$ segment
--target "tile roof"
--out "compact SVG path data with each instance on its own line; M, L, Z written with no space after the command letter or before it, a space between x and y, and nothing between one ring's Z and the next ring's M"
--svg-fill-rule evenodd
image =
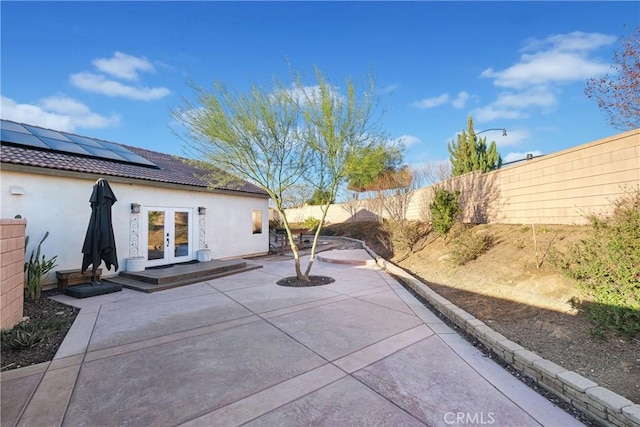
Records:
M102 158L82 156L71 153L40 149L9 143L3 141L0 145L0 160L2 164L10 164L30 166L51 169L95 174L107 177L112 176L149 181L209 188L207 176L211 176L211 171L206 168L200 168L183 158L130 146L118 144L155 164L157 168L130 163L120 162ZM226 184L212 186L216 189L263 195L268 195L265 191L243 180L240 185Z

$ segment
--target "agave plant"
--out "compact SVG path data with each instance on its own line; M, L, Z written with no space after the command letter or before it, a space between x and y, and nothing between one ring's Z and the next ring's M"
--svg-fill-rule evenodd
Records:
M42 283L46 278L49 272L57 266L56 262L57 256L47 259L44 254L41 257L41 244L47 239L49 232L47 231L37 247L35 252L32 250L30 258L28 262L26 262L24 267L25 271L26 291L29 298L35 300L40 298L42 287ZM26 240L25 249L28 244L29 237L27 235Z
M18 350L32 347L46 337L47 331L27 321L23 321L11 330L2 330L1 337L2 345L12 349Z

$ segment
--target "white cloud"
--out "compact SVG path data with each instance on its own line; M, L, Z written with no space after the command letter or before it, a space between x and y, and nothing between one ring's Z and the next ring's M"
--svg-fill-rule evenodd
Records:
M472 114L477 123L484 123L493 121L499 119L515 119L526 118L528 115L526 111L533 107L541 109L545 112L553 111L558 102L557 96L552 90L545 86L537 86L519 92L515 91L507 91L499 93L497 99L491 103L485 106L474 110Z
M494 85L504 87L519 89L538 84L559 83L570 83L576 81L585 80L595 75L606 73L610 68L609 64L595 61L585 57L583 53L552 51L546 51L528 55L523 55L520 62L501 71L495 71L490 68L481 73L481 77L494 78Z
M558 96L561 86L585 81L589 78L609 71L610 66L593 57L593 50L612 44L616 41L616 37L597 33L576 32L564 34L555 34L542 39L532 39L525 41L519 61L503 70L488 69L481 73L481 77L493 79L493 85L508 89L498 94L496 100L474 111L473 116L479 124L501 119L506 120L526 118L535 109L545 113L554 111L559 101Z
M414 102L412 105L418 108L424 109L433 108L444 104L450 101L449 95L445 93L439 96L430 98L422 99L424 100Z
M467 102L470 98L470 96L467 92L463 91L461 92L459 92L459 93L455 99L451 102L454 108L464 108Z
M399 84L391 84L378 89L376 92L381 95L385 95L390 94L396 91L400 86Z
M507 155L503 157L503 164L506 163L514 162L527 159L526 158L527 154L530 154L534 156L538 156L542 155L542 152L538 150L532 150L534 151L520 152L511 152L507 154Z
M557 97L551 90L545 87L536 87L520 92L503 92L498 94L498 98L491 105L498 107L528 108L532 106L549 108L555 106L557 102Z
M489 105L473 110L472 115L476 123L482 123L491 122L498 119L507 119L511 120L529 117L527 113L514 109L502 108L489 103Z
M471 95L464 91L460 91L456 97L452 99L450 95L447 93L442 94L438 96L424 99L413 103L411 105L416 108L425 109L437 107L446 104L450 103L453 107L459 109L464 108L469 99L471 99Z
M12 99L2 96L1 103L2 119L31 124L62 131L72 132L79 128L103 128L116 125L121 121L119 115L103 116L91 111L87 106L74 99L62 96L56 96L42 99L36 104L20 104Z
M69 79L73 85L84 90L105 95L112 97L123 97L136 100L148 101L163 98L171 93L168 88L160 87L155 88L143 87L137 87L126 85L116 81L107 79L104 75L95 74L86 72L72 74Z
M62 96L53 96L40 100L40 105L44 110L48 110L60 114L76 116L83 116L91 113L89 107L74 99Z
M492 135L487 131L488 136L487 141L495 141L498 147L502 148L505 147L510 147L519 145L530 137L530 132L526 130L519 129L513 130L507 129L507 136L503 136L499 131Z
M135 100L150 101L160 99L171 94L170 90L164 87L148 87L121 83L113 78L130 81L135 81L139 79L138 71L155 72L155 68L146 58L133 56L120 52L115 52L113 58L98 58L91 62L101 73L95 73L86 71L70 74L70 80L71 84L86 91L113 97L122 97Z
M616 37L599 33L586 33L578 31L565 34L558 34L550 36L543 40L533 39L526 40L523 51L533 50L535 51L540 49L549 48L560 51L578 51L591 50L610 45L616 41Z
M405 147L409 147L418 144L422 142L421 139L415 136L406 134L392 140L393 145L394 144L401 144L405 146Z
M610 68L609 64L590 58L590 53L595 49L612 44L616 41L616 37L597 33L571 32L573 33L552 35L543 40L530 40L526 42L523 51L533 53L523 53L519 62L503 70L499 71L489 68L482 73L480 77L493 78L496 86L520 89L534 85L545 84L562 84L585 80L590 77L607 72Z
M116 51L112 58L98 58L92 61L92 64L100 71L121 79L130 80L138 80L138 71L154 72L155 70L154 66L146 58L133 56L117 51Z

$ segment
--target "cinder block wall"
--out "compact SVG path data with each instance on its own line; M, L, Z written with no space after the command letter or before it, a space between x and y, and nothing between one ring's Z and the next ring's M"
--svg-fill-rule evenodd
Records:
M630 189L640 187L640 128L610 137L526 161L485 174L473 172L415 191L408 206L406 219L429 221L429 208L436 188L443 187L452 191L461 190L462 221L466 222L483 223L538 224L587 224L586 214L609 214L612 202L625 193L625 188ZM320 209L316 206L307 206L303 208L286 210L290 221L302 221L309 217L319 218ZM349 219L348 211L340 203L330 206L326 220L331 223L339 223ZM357 220L368 220L375 219L373 204L363 200ZM382 211L383 218L390 216Z
M587 222L584 215L591 213L607 213L610 209L610 203L624 194L624 186L631 187L640 185L640 129L628 132L541 157L488 174L486 178L493 181L498 196L489 219L490 222L526 224L533 223L562 224L583 224Z
M24 285L24 257L25 241L26 219L0 219L0 286L1 290L0 295L0 317L1 319L0 328L5 329L9 329L13 327L21 321L23 317Z

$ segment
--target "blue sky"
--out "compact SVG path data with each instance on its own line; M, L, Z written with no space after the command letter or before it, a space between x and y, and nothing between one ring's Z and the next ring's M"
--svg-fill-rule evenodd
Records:
M448 159L447 145L466 125L468 114L474 117L475 129L507 128L507 138L498 131L483 134L496 142L505 162L524 157L525 153L546 154L616 134L595 104L583 95L586 79L608 71L619 37L629 35L640 23L640 2L188 2L147 1L141 2L24 2L2 1L0 5L2 38L1 65L2 118L85 135L172 154L183 154L182 141L172 134L171 110L183 106L183 97L190 97L189 80L208 87L216 80L243 91L253 83L268 85L273 77L288 78L288 60L296 71L310 75L315 65L337 86L347 76L364 83L372 70L386 111L382 124L392 140L400 138L406 145L405 163L416 165Z

